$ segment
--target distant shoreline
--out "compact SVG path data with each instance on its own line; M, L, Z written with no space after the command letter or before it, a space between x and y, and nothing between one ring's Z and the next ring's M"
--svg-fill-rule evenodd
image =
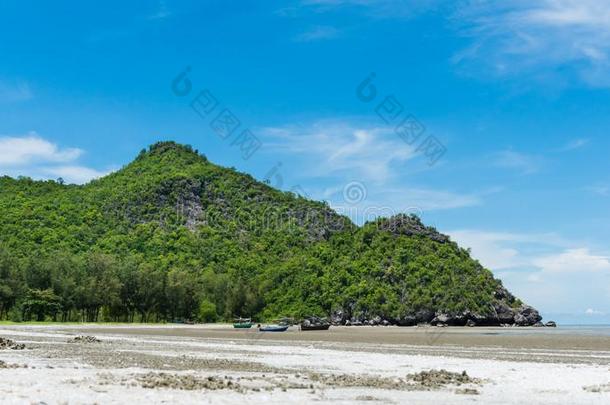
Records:
M434 347L459 346L473 348L496 347L511 349L576 350L601 351L610 349L610 327L583 328L579 327L540 328L530 327L478 327L474 328L464 327L373 327L367 326L357 327L335 326L328 331L301 332L297 326L290 328L288 332L276 334L259 333L255 328L243 330L233 329L232 324L210 324L192 325L170 324L117 324L113 325L103 324L48 324L46 325L21 325L28 328L53 329L78 334L129 336L149 336L229 340L240 339L253 339L273 342L313 342L397 345L429 346Z

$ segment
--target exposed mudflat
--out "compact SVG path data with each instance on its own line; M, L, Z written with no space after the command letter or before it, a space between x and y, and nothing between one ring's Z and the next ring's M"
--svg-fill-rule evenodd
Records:
M251 403L257 401L268 403L434 403L499 403L582 404L610 402L610 335L556 333L552 331L450 328L339 327L326 332L302 332L294 328L285 333L260 333L255 330L236 330L223 326L139 326L53 325L49 326L0 326L0 342L5 342L0 352L0 397L2 403L199 403Z

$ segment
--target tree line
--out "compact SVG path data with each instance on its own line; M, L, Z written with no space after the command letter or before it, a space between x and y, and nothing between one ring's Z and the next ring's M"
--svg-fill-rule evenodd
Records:
M0 320L22 321L107 322L181 322L188 321L211 322L231 318L235 315L245 315L259 311L261 307L260 296L244 281L237 280L229 274L217 274L211 271L176 267L168 269L146 261L136 255L123 257L99 252L76 254L66 252L40 253L19 257L6 248L0 246Z

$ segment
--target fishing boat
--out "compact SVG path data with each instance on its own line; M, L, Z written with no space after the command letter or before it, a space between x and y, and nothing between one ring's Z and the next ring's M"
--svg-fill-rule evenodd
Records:
M237 318L234 320L233 327L236 329L250 329L253 325L251 318Z
M285 332L290 327L287 325L265 325L267 326L263 326L259 327L259 331L262 332Z

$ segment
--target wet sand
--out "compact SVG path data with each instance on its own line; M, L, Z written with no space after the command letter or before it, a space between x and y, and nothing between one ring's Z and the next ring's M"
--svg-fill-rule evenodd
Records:
M0 350L0 398L2 403L140 403L249 403L253 402L276 403L438 403L467 404L568 403L573 404L610 403L610 336L604 331L480 328L442 328L342 327L325 332L300 332L296 327L285 333L261 333L254 330L237 330L221 325L116 326L98 325L51 325L47 326L0 326L0 336L25 346L24 350Z
M574 330L569 330L546 328L482 328L394 327L333 327L328 331L316 331L300 332L296 326L284 333L259 333L256 329L236 330L229 325L187 325L183 326L148 326L144 327L130 326L122 328L97 326L85 327L70 327L66 329L82 333L115 334L139 336L168 336L210 339L255 339L274 341L297 342L324 342L428 346L444 346L487 347L559 350L610 350L610 335L586 335Z

